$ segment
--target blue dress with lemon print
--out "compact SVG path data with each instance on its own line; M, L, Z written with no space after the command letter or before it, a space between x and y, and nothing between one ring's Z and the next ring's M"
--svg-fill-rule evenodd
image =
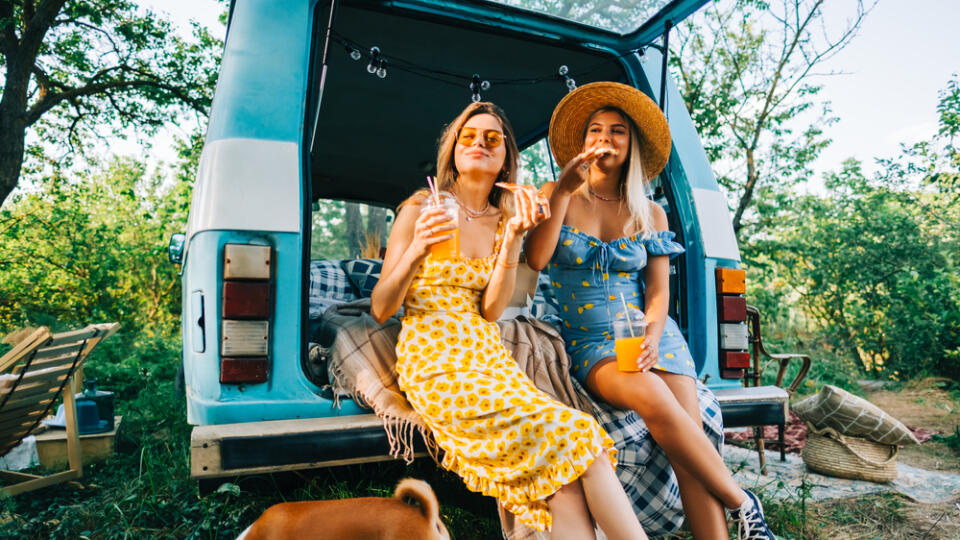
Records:
M646 238L636 235L605 242L568 225L562 225L557 246L548 266L548 271L556 300L560 306L561 330L571 362L573 375L583 384L588 374L602 359L615 356L612 320L623 315L621 292L630 309L643 309L643 276L648 256L675 256L684 252L684 247L673 241L674 233L665 230ZM658 348L659 358L654 368L672 373L696 377L696 368L688 347L675 321L668 316Z
M441 466L458 474L469 489L495 497L524 523L538 530L548 530L553 522L545 499L582 474L598 456L616 466L614 442L592 416L561 404L536 388L502 344L498 326L482 317L479 304L495 264L495 255L476 259L457 257L439 260L429 255L418 269L404 300L405 309L396 350L398 382L413 407L421 415L444 454ZM503 233L503 219L498 228L494 254L498 252Z

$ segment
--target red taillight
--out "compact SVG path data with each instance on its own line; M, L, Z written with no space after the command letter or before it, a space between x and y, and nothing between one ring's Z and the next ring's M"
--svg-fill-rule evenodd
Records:
M720 377L726 379L738 379L744 377L744 370L750 368L750 355L747 351L749 339L746 320L745 277L745 270L728 268L716 268L716 275L719 355Z
M267 378L268 359L265 357L243 358L225 358L221 358L221 369L220 382L232 384L249 383L259 383L266 382Z
M742 322L746 320L746 299L741 296L723 296L718 297L718 314L720 322Z
M222 317L226 319L268 319L270 314L270 281L245 282L237 281L225 281L223 287Z
M750 356L748 352L732 351L721 351L720 362L721 369L737 369L742 370L750 367Z
M257 383L266 382L269 370L269 320L272 309L271 287L272 251L270 246L246 244L225 244L224 249L224 261L221 318L221 357L220 382L226 384Z

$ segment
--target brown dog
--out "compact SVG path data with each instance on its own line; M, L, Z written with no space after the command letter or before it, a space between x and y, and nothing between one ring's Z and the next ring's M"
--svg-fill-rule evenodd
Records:
M409 478L400 481L392 498L369 497L337 500L281 503L270 507L249 527L236 540L304 539L349 540L449 540L450 536L439 516L439 506L434 492L426 482Z

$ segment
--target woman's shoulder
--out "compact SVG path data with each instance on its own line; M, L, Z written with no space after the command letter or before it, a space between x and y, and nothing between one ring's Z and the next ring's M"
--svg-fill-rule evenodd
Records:
M649 205L651 215L653 219L655 230L658 232L668 230L668 222L666 213L662 206L653 200L646 201Z

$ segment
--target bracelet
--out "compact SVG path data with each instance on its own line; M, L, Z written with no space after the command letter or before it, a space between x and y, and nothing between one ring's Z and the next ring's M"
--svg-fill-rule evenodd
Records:
M511 263L503 260L502 258L497 258L497 265L502 267L506 269L510 269L515 268L519 265L519 259Z

